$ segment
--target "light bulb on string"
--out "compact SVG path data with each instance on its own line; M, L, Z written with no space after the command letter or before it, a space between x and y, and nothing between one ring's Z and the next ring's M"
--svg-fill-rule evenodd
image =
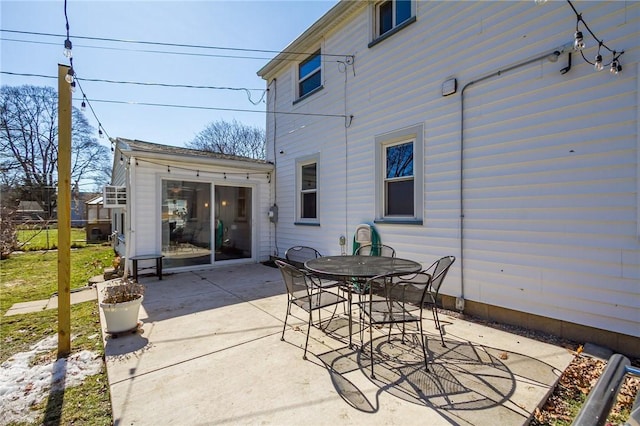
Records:
M70 83L70 91L73 93L75 93L76 89L76 84L75 80Z
M83 99L81 105L81 111L86 111L86 104L84 95L83 94Z
M122 155L121 155L119 160L120 164L120 165L124 164L124 160Z
M577 50L583 50L586 46L585 41L584 43L583 35L581 31L576 31L574 35L574 49Z
M66 58L71 58L72 56L72 42L67 38L64 42L64 48L63 53Z
M98 133L99 138L103 138L103 132L101 126L99 126Z
M602 71L604 67L602 61L602 57L599 53L595 58L595 62L594 67L595 71Z
M65 77L65 81L70 84L74 81L75 72L74 71L72 66L68 71Z
M622 69L617 59L614 59L611 64L610 71L611 74L617 75Z

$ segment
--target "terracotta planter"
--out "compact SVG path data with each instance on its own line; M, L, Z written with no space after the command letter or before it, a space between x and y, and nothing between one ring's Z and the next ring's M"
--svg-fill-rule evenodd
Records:
M135 330L138 326L138 319L139 309L143 300L143 296L141 295L136 299L131 301L115 303L100 303L100 307L102 308L104 314L106 325L106 329L107 333L118 333Z

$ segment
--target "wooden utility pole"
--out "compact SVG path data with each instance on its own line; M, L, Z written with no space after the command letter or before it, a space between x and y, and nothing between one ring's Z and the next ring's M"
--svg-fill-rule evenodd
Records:
M70 341L71 334L70 325L70 280L71 226L71 139L72 117L72 101L70 84L66 82L65 78L70 67L59 63L58 68L58 191L57 210L58 232L58 359L70 355L71 348Z

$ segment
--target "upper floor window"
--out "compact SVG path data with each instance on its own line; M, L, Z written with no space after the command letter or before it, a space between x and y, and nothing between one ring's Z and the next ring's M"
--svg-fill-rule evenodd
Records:
M376 5L376 36L379 37L408 20L413 16L412 9L412 4L411 0L387 0Z
M322 85L321 66L321 51L318 50L303 61L298 66L298 98L302 97L310 93Z

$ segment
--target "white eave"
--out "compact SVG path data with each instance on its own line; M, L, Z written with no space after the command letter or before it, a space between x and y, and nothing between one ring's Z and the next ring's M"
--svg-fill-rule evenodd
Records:
M257 72L257 75L266 80L280 68L286 66L287 62L285 59L291 59L294 54L286 52L303 52L308 49L330 30L344 21L354 11L367 5L367 1L341 0L318 20L291 43L280 53ZM353 55L355 52L326 52L336 54Z

